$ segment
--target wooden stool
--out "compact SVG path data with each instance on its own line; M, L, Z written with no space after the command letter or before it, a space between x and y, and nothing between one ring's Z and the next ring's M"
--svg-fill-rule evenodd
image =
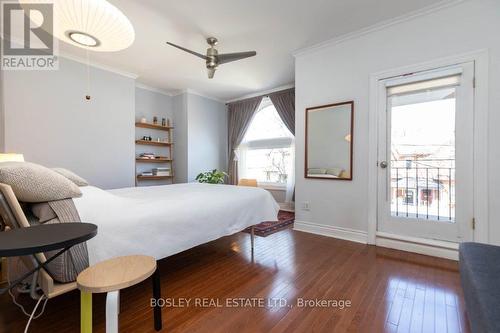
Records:
M77 285L81 293L81 333L92 333L92 293L107 293L106 304L106 333L114 333L118 332L119 294L120 290L134 285L143 281L153 274L153 297L158 301L161 296L159 271L157 267L156 261L153 257L140 255L118 257L101 262L86 269L79 274L77 278ZM157 331L161 330L162 325L161 316L161 310L157 301L154 309L154 326Z

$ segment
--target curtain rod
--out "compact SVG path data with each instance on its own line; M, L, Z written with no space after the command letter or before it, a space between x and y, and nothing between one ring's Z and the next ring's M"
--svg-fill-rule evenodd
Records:
M261 98L268 97L273 94L285 92L286 91L295 90L295 87L290 87L292 88L287 88L285 89L267 93L261 95L257 95L252 97L244 98L239 100L231 101L233 102L228 102L224 105L227 105L244 101L256 98Z

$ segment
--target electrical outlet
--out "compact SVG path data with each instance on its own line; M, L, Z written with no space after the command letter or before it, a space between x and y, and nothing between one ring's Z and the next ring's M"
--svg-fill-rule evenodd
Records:
M306 211L310 211L310 203L308 202L303 202L302 205L302 210Z

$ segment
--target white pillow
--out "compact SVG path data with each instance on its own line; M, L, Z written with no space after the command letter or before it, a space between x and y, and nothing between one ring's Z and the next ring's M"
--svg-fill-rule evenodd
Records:
M343 171L343 169L339 168L331 168L326 170L326 174L333 175L337 177L341 177L340 176Z
M320 174L324 174L326 173L326 169L320 168L309 168L308 170L308 174L313 174L311 175Z
M73 172L67 169L63 168L52 168L52 170L60 174L68 179L78 186L88 186L89 184L87 181Z
M19 201L29 203L45 202L73 198L83 195L77 185L58 173L50 169L37 164L25 162L5 162L0 164L0 183L6 184L11 186L14 193Z

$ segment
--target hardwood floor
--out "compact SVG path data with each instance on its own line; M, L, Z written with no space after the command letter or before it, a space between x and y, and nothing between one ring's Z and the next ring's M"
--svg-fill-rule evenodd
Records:
M206 244L161 261L162 293L166 300L175 301L177 307L163 307L163 332L411 332L469 332L456 262L354 243L285 229L264 239L257 236L253 263L250 253L250 240L248 234L241 233ZM150 306L151 280L122 291L121 299L120 332L154 332L152 310ZM79 332L79 293L75 291L49 301L42 317L32 322L30 332ZM10 301L6 294L0 297L0 332L22 332L27 319ZM350 300L351 306L342 309L338 307L297 307L298 298L313 300ZM104 295L94 295L94 332L104 332L105 325ZM247 307L227 307L225 301L237 302L239 298L253 298L256 304L260 299L287 302L281 306ZM32 307L32 301L23 294L19 301ZM192 302L184 308L178 303L185 299ZM202 301L213 303L203 307Z

